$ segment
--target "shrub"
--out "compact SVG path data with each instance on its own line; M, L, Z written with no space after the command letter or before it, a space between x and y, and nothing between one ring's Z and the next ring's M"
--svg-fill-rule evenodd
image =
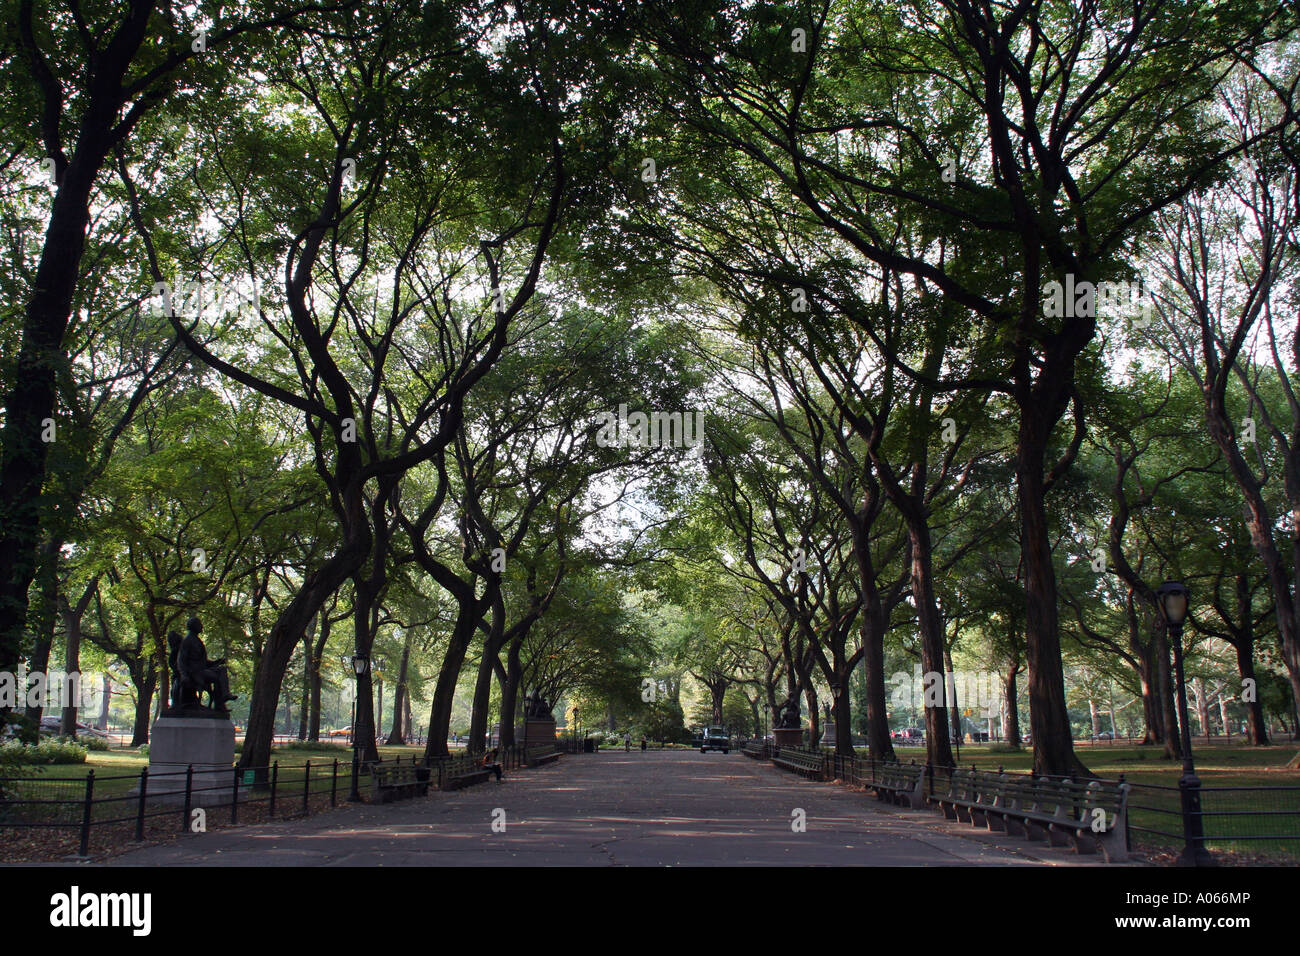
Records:
M78 738L77 742L89 752L103 752L111 749L111 745L107 739L91 735L88 735Z
M13 741L7 742L0 750L4 754L0 759L0 766L31 766L85 763L88 750L68 738L44 739L35 746Z
M150 749L149 744L146 743L139 748L138 751L139 756L147 758L149 757Z
M277 745L274 749L278 751L299 751L303 752L337 754L344 749L336 745L322 742L300 741L294 741L288 743Z

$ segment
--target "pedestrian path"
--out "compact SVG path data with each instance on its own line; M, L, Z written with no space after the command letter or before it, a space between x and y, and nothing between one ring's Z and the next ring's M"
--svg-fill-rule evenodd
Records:
M742 865L1033 865L1044 858L1026 850L964 835L944 826L937 815L895 813L865 794L832 784L811 783L737 754L616 751L564 757L548 767L508 774L504 781L387 805L361 805L310 817L184 837L173 843L130 851L113 858L112 865L247 866L407 866L629 865L635 866ZM1059 853L1049 862L1068 864L1074 859Z

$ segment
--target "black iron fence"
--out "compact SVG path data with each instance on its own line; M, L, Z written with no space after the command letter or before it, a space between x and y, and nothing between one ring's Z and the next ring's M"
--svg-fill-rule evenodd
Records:
M326 759L283 766L277 761L266 767L210 770L193 768L161 773L142 769L139 773L117 774L88 770L84 778L58 778L45 775L0 776L0 830L62 830L76 833L77 855L88 856L92 841L105 847L132 840L139 841L173 832L200 832L216 825L234 825L292 816L304 816L334 807L351 793L352 760ZM419 756L357 763L360 795L372 790L372 767L416 767L430 787L446 790L455 778L482 768L481 755L454 754L429 759ZM495 760L505 772L525 767L557 749L554 745L497 748Z
M1181 788L1126 781L1123 775L1113 783L1128 783L1127 837L1130 847L1163 857L1182 851L1194 831L1190 817L1200 818L1203 844L1229 861L1292 864L1300 863L1300 786L1201 786L1199 811L1184 813ZM743 753L756 759L770 760L784 751L822 759L822 780L839 780L868 789L881 782L885 769L902 763L916 765L919 761L884 761L858 755L841 755L828 750L778 747L771 743L755 741L745 746ZM925 763L923 794L927 800L936 793L947 793L951 782L951 769ZM1000 766L998 772L1039 779L1071 779L1004 771Z

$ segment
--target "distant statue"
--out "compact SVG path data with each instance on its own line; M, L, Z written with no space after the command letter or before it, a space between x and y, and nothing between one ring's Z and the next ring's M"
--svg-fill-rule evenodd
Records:
M187 633L183 639L176 630L169 633L170 661L173 677L171 685L171 716L230 716L226 704L238 698L230 692L228 675L224 659L211 660L207 657L205 645L199 635L203 627L197 617L190 617L187 623ZM205 691L209 697L209 707L203 707L199 697Z
M525 719L542 721L553 720L552 707L536 688L531 695L526 698Z
M779 712L776 727L782 729L800 728L802 725L797 693L791 693L778 708Z
M832 705L829 701L824 704L824 719L828 724L832 718Z

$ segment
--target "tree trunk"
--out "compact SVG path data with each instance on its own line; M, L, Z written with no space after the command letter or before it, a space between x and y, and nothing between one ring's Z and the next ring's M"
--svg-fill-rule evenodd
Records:
M1018 675L1021 667L1017 664L1009 668L1004 679L1004 694L1005 700L1004 723L1003 731L1009 745L1014 749L1021 749L1021 733L1018 706Z
M50 652L52 648L58 610L59 593L58 562L62 541L48 540L40 550L35 578L37 584L38 598L34 607L30 608L28 625L36 638L30 660L29 673L41 673L46 675L46 687L49 688L48 676ZM42 719L44 707L27 705L25 709L25 717L37 724Z
M820 745L820 736L819 703L810 678L805 685L805 696L809 712L809 749L817 750Z
M369 580L358 575L353 577L354 597L353 613L354 641L357 655L372 659L372 664L357 680L357 695L355 721L355 738L359 745L361 760L366 761L378 761L378 755L376 743L377 731L374 698L372 646L375 630L377 593Z
M412 631L407 628L400 665L398 677L395 685L392 724L386 743L390 745L400 745L405 743L409 730L403 731L409 711L407 704L409 695L406 687L410 652L413 638Z
M521 653L524 635L520 634L512 641L507 651L506 678L502 685L501 704L502 746L513 745L517 742L515 736L515 725L517 721L517 707L518 693L522 677Z
M132 675L136 691L136 699L135 716L131 746L138 747L148 742L149 738L151 708L157 680L157 672L150 662L144 676Z
M435 687L430 717L425 756L429 759L450 755L447 744L453 700L462 665L477 625L479 611L472 590L468 597L462 596L458 598L458 613Z
M368 535L359 535L305 579L302 587L277 618L266 640L264 651L256 666L248 720L239 767L264 768L270 764L271 743L281 683L294 649L311 619L362 563L370 547Z
M489 626L484 636L484 643L477 673L471 711L470 740L481 741L485 739L489 729L488 725L493 674L499 658L499 653L504 633L504 602L499 590L492 603L492 611Z
M58 183L36 271L29 286L31 292L24 313L20 348L9 377L12 385L4 400L4 427L0 435L0 671L16 672L27 622L29 589L37 570L41 533L41 501L50 444L42 439L45 422L54 416L57 400L56 374L66 361L63 346L90 221L90 199L98 172L111 145L108 133L118 121L117 104L112 103L113 73L121 66L120 80L141 38L119 34L126 42L114 45L106 71L104 63L94 72L107 88L96 90L87 102L74 153Z
M109 726L109 722L112 688L111 679L106 669L103 675L103 694L100 713L95 725L97 730L107 731Z
M945 705L947 694L944 629L935 599L933 584L929 530L923 518L907 520L911 554L910 576L913 599L917 613L922 665L926 673L939 675L939 706L923 708L926 730L927 762L937 767L953 767L955 763L951 746L950 716Z
M1241 641L1235 645L1238 668L1243 681L1243 687L1251 687L1255 689L1250 700L1243 701L1247 709L1247 735L1249 745L1264 746L1270 743L1262 704L1259 699L1258 689L1253 659L1253 641Z
M723 707L726 691L730 682L726 680L714 680L707 685L710 692L711 701L712 719L713 724L721 726L723 722Z
M1182 759L1179 721L1174 701L1174 687L1170 657L1170 649L1165 628L1157 621L1153 644L1155 652L1156 684L1164 733L1164 756L1169 759Z
M1196 710L1202 736L1209 737L1211 733L1208 700L1203 678L1197 677L1190 683L1195 692Z
M303 676L301 694L298 735L298 740L303 741L307 740L309 728L309 719L313 681L313 645L310 626L303 634Z
M1031 733L1034 752L1033 771L1038 774L1064 776L1089 773L1074 752L1065 692L1059 630L1057 583L1053 564L1049 522L1046 511L1043 461L1050 430L1050 413L1022 406L1016 464L1017 489L1026 598L1026 652L1028 667Z
M943 656L945 667L945 696L948 702L948 715L951 731L951 739L960 743L963 738L962 725L961 701L958 699L956 675L954 668L950 649L945 641Z
M79 696L81 685L80 664L80 649L82 636L81 621L89 599L89 588L86 596L74 607L64 603L63 614L65 630L65 651L64 655L65 689L67 688L69 675L77 674L77 690ZM75 738L77 734L78 710L80 701L69 696L64 701L61 724L61 734Z

